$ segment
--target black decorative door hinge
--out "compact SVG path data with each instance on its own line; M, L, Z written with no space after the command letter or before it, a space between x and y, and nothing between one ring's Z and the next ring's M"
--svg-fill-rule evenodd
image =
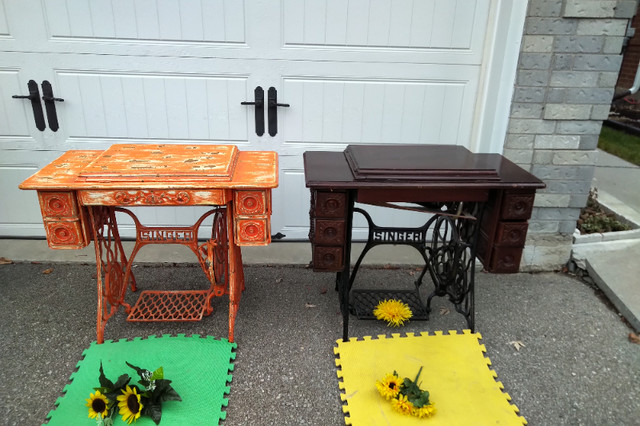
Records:
M43 95L42 98L44 100L48 123L51 130L55 132L59 129L59 125L56 111L55 102L63 102L65 99L54 97L52 87L49 81L44 80L42 84Z
M255 131L258 136L262 136L264 133L264 91L261 86L257 86L254 91L254 101L252 102L244 101L240 103L243 105L255 105Z
M39 91L37 83L33 80L29 80L28 85L29 95L13 95L12 98L17 99L29 99L31 102L36 128L41 131L45 131L46 125L44 120L44 116L41 104L40 99Z
M273 87L268 88L268 115L269 135L274 137L277 133L278 122L277 117L277 107L288 107L291 105L284 103L277 103L277 90Z

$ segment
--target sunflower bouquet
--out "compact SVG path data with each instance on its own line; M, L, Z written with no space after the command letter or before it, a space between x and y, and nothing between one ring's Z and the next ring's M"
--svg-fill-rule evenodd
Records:
M404 322L409 320L413 314L411 310L407 304L401 301L394 299L384 300L379 302L373 312L373 313L378 320L382 320L387 322L388 326L393 326L397 327L404 324Z
M118 411L124 421L130 424L145 414L150 417L156 425L160 423L162 414L162 403L166 401L181 401L180 395L171 387L171 380L164 379L163 367L160 367L154 371L139 368L126 362L128 366L136 371L140 377L139 383L141 388L136 385L129 385L131 378L128 374L121 375L115 383L108 379L105 375L101 363L99 381L100 387L94 388L95 392L91 394L86 404L89 418L96 419L99 426L113 426L115 412Z
M420 418L425 418L434 415L436 411L434 404L429 401L429 392L425 390L420 389L418 381L422 368L421 366L414 380L407 378L401 379L395 371L386 375L382 380L376 381L376 386L380 395L390 402L394 410L406 415L411 415Z

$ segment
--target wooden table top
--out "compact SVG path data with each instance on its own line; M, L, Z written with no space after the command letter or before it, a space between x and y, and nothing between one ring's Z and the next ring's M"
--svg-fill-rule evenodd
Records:
M104 151L92 150L70 150L24 181L19 187L23 189L55 190L64 189L158 189L263 188L274 188L278 186L278 160L277 153L270 151L241 151L233 145L121 144L116 144Z

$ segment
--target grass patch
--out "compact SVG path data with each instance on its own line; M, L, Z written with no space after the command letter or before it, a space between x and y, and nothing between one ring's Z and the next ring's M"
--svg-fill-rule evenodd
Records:
M628 134L622 131L605 126L603 126L600 136L598 146L601 149L609 153L636 165L640 166L640 137Z

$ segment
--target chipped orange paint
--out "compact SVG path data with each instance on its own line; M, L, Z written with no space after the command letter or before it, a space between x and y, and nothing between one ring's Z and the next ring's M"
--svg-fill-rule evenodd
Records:
M204 297L203 312L184 312L181 321L211 313L210 298L229 293L229 340L233 342L234 326L244 281L240 245L268 245L270 240L271 190L278 186L278 158L274 151L241 151L233 145L116 144L104 151L90 150L76 150L68 151L22 183L20 189L37 190L49 245L53 249L80 249L94 241L98 272L98 343L103 341L105 323L122 304L130 315L135 309L123 301L128 283L135 292L135 281L131 269L133 259L140 248L147 244L169 243L187 245L197 256L201 266L211 283L211 289L180 294L168 291L166 297ZM189 236L197 235L201 220L191 227L146 227L141 225L133 213L120 207L137 206L187 206L210 205L217 212L224 208L224 224L219 220L215 221L211 239L200 245ZM116 209L134 217L137 230L136 246L129 259L124 255L115 220ZM172 313L160 317L176 320ZM146 321L150 318L128 320Z

